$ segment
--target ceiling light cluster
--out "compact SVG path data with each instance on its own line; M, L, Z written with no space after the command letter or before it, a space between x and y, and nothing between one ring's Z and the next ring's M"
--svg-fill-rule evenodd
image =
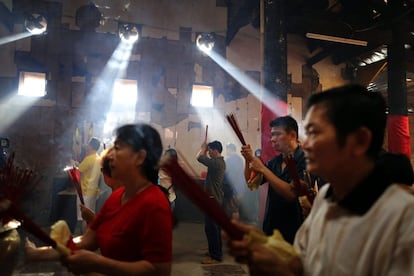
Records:
M372 55L364 59L359 61L358 65L361 66L365 66L376 62L381 61L387 58L387 47L384 45L372 53Z
M196 44L198 48L204 52L210 52L213 48L215 44L216 38L216 34L212 32L210 33L200 33L196 35Z
M131 44L136 42L139 38L139 29L137 25L132 23L120 23L119 26L118 30L119 36L123 42L129 43Z
M46 31L47 27L47 22L46 18L42 15L41 14L33 13L26 18L24 22L24 25L27 31L34 35L38 35L43 33Z

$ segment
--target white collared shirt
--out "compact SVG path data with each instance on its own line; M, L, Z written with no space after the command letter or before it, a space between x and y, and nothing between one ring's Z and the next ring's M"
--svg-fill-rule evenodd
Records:
M351 276L364 275L385 276L396 275L414 275L414 196L396 185L390 185L365 214L361 215L352 213L326 197L329 186L328 184L322 187L315 201L310 214L298 231L294 243L295 247L300 250L304 267L305 275L316 275L321 276L325 275L336 276L347 275Z

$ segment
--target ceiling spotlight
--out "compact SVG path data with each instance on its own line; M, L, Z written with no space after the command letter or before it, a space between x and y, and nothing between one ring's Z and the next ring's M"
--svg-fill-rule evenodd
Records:
M38 35L43 33L46 31L47 27L47 21L45 17L43 15L34 13L35 14L32 14L25 19L24 25L27 31L34 35Z
M210 52L214 46L216 38L215 33L199 33L196 37L196 44L198 48L204 52Z
M136 24L127 23L123 23L119 25L119 29L118 30L121 40L127 43L135 43L139 38L139 33L138 28Z

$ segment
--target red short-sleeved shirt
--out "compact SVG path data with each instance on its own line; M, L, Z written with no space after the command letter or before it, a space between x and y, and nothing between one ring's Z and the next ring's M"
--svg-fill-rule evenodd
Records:
M96 232L97 243L103 256L123 261L131 261L146 260L150 262L172 262L172 213L166 195L155 185L151 185L133 198L125 204L121 206L121 198L124 191L124 186L118 189L112 193L105 203L95 219L89 227Z

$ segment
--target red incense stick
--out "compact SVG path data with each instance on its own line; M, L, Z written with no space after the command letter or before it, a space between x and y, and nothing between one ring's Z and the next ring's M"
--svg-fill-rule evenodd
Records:
M284 159L290 175L292 179L294 188L298 196L302 196L306 195L307 198L311 204L313 203L315 196L315 195L314 191L310 188L306 189L300 182L299 174L298 173L295 159L290 155L288 155L284 157Z
M205 132L205 140L203 141L207 142L208 138L208 125L206 125Z
M202 211L213 220L222 228L226 231L226 232L232 239L241 240L244 234L243 231L236 227L230 220L224 211L221 207L216 200L210 198L204 191L197 182L186 173L181 167L176 160L168 159L162 166L174 180L174 187L182 191L187 197L190 200Z
M84 199L81 187L80 179L80 175L79 170L74 167L73 168L68 170L68 174L71 180L71 181L74 185L78 195L81 203L84 205L85 205Z
M242 133L235 117L234 114L227 114L226 117L232 128L236 134L240 141L242 145L246 145L246 143Z
M5 212L6 214L15 219L19 221L24 229L29 232L48 245L54 247L52 248L56 248L57 244L54 240L37 225L18 208L14 203L10 201L10 204L8 208Z
M242 145L246 145L248 143L246 143L242 133L235 117L233 113L226 115L226 117L232 128L236 134L240 141ZM258 172L252 170L249 178L248 183L251 183L255 178L258 174Z

